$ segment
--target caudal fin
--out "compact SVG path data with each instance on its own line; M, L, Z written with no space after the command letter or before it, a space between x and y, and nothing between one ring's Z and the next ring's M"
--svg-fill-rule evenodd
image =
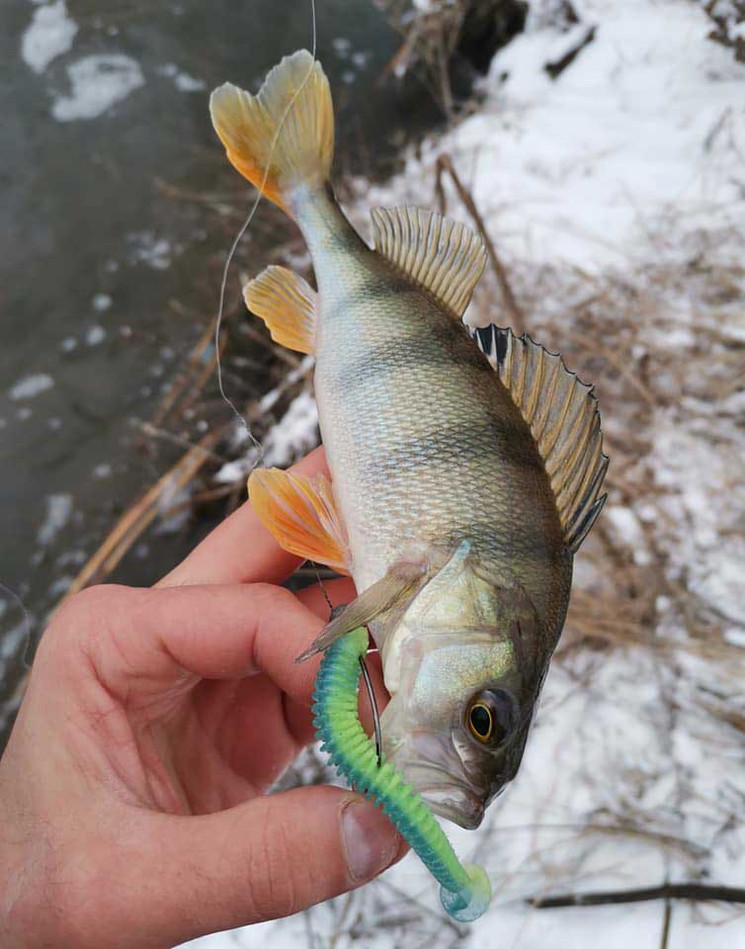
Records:
M294 189L302 185L312 189L321 186L329 177L334 145L333 107L328 81L320 64L305 50L299 50L281 61L267 76L258 94L254 96L227 82L213 92L209 103L212 122L233 166L267 197L292 216L290 197Z

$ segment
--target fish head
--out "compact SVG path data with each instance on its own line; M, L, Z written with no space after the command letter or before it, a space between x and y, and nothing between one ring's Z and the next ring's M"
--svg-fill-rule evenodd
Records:
M386 638L382 652L385 681L392 698L381 718L384 755L437 814L467 829L479 826L488 803L515 777L521 761L541 677L535 661L537 624L535 612L521 587L512 578L500 583L483 575L466 542L416 596Z

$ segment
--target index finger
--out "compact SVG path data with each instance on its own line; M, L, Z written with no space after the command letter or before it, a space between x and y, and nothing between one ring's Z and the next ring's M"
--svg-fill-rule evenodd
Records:
M211 584L247 583L260 581L278 583L284 581L303 560L283 550L252 509L250 502L246 502L213 531L175 568L158 582L158 587ZM329 474L322 445L292 467L292 471L310 476L321 473Z
M51 650L55 663L71 661L76 676L87 667L74 658L75 650L70 648L68 632L91 659L97 676L111 694L130 695L135 687L140 694L160 694L174 683L188 679L241 679L261 671L300 704L310 705L317 663L297 664L292 660L323 626L323 621L284 588L262 583L247 584L191 586L166 589L137 589L105 585L93 587L70 599L57 616L44 638L45 654Z

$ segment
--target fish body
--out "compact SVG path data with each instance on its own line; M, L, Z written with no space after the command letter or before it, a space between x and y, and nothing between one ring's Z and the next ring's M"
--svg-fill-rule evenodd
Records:
M489 363L464 330L461 320L362 242L325 193L319 197L300 197L297 218L310 248L319 289L315 384L323 441L353 555L353 577L361 590L382 577L408 544L431 543L453 548L466 537L488 572L514 571L528 590L549 629L562 622L571 575L571 559L566 550L550 483L530 429ZM317 221L321 215L330 223L319 241Z
M485 261L480 241L461 226L413 209L377 212L375 250L363 241L342 214L328 182L334 123L325 76L307 53L296 53L273 70L257 98L226 85L212 95L213 120L232 162L296 220L310 249L318 292L282 268L270 268L246 289L247 302L267 323L275 338L316 356L315 385L321 431L334 487L307 484L282 472L255 472L248 485L255 508L283 546L351 573L360 596L322 635L319 647L357 625L368 624L382 655L385 682L392 698L381 720L385 754L438 813L470 828L480 823L486 805L517 772L541 683L562 628L569 599L573 554L603 505L598 493L605 468L596 405L555 355L495 328L472 339L460 320Z

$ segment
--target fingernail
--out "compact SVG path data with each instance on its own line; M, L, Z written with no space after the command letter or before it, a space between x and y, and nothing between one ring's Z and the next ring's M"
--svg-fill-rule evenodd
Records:
M389 866L398 852L400 837L391 823L380 810L367 803L353 801L343 807L341 824L343 845L351 878L358 883L368 880Z

